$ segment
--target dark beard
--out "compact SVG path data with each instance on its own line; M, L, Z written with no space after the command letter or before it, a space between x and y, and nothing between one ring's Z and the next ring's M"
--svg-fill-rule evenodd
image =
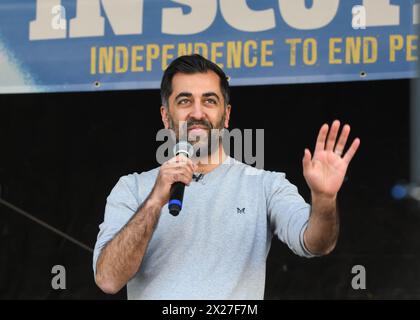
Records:
M186 122L186 133L193 125L199 125L207 130L207 148L205 149L207 152L207 156L209 156L218 149L219 146L222 142L222 132L217 135L212 135L211 133L212 129L220 130L220 131L224 130L224 124L226 115L225 111L220 121L214 127L209 121L204 119L200 120L189 118ZM175 134L177 144L181 140L187 140L194 146L199 146L201 137L197 140L190 138L188 133L186 138L185 135L184 130L179 131L179 125L175 126L175 124L171 116L168 114L169 129L173 130ZM202 147L195 147L195 155L197 158L201 157L200 151L202 151ZM182 135L180 138L180 133Z

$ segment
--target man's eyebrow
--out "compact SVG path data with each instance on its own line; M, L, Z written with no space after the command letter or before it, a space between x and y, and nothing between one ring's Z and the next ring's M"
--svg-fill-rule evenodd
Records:
M191 97L192 95L192 93L186 92L182 92L180 93L175 97L175 101L176 100L181 97Z
M207 92L205 93L201 96L206 97L212 97L210 96L216 97L220 102L220 97L214 92Z

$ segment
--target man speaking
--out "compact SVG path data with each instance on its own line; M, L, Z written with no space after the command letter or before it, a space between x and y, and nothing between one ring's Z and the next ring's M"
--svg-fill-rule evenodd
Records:
M336 121L329 127L326 123L320 129L313 155L306 148L303 158L303 173L311 192L311 205L307 204L283 174L256 169L231 158L225 152L222 144L214 144L210 130L228 128L231 110L229 102L229 87L226 75L217 65L198 55L180 57L173 61L164 73L161 85L161 116L165 128L173 130L178 140L182 140L182 123L186 123L186 138L196 149L209 151L196 153L190 158L181 153L155 169L139 174L135 173L120 178L107 199L104 220L101 225L94 251L93 265L96 284L106 293L116 293L127 284L128 299L264 299L266 260L274 234L295 253L307 258L328 254L335 248L339 230L339 222L336 206L336 198L345 176L349 164L361 142L356 138L345 153L345 147L351 127L344 125L339 136L340 123ZM173 194L174 184L186 186L179 203L181 211L176 215L170 214L168 204Z

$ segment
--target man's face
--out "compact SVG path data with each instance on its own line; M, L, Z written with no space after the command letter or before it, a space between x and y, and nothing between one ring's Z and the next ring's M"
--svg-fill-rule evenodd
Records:
M161 109L162 120L166 129L171 129L175 131L177 140L179 140L181 135L187 134L184 130L186 125L188 137L188 141L197 147L197 143L202 148L210 145L210 129L216 129L220 130L228 127L231 105L225 106L224 98L221 91L219 78L217 74L211 71L206 73L187 74L177 73L172 80L172 93L168 100L169 108L162 106Z

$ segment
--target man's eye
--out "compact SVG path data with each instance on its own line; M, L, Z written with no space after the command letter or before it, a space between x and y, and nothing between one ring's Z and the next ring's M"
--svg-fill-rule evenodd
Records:
M187 99L183 99L179 101L178 100L178 104L188 104L189 102L189 100Z
M212 99L208 99L207 98L206 103L213 104L217 104L216 100Z

